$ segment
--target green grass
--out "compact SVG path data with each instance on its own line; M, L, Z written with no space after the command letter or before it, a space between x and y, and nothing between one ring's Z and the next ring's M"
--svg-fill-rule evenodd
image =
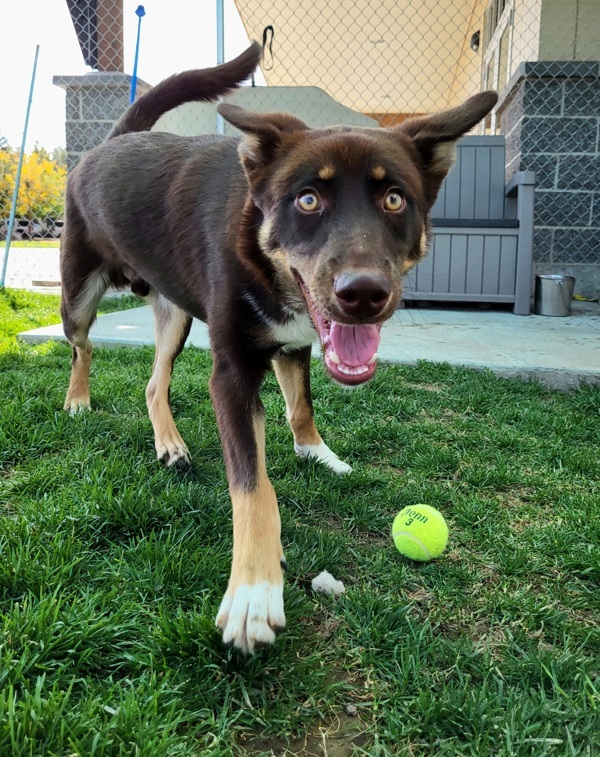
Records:
M41 240L13 240L10 245L11 249L16 248L59 248L61 242L57 239L45 239Z
M60 295L41 294L18 289L0 289L0 353L7 351L18 351L23 346L14 339L19 332L59 323L61 319L59 310L60 300ZM138 306L144 304L142 300L132 295L125 295L117 297L108 297L101 301L98 313L103 314Z
M171 394L175 417L195 461L192 473L181 475L157 464L143 394L153 357L151 349L97 349L92 370L92 412L71 417L60 411L68 382L70 351L65 345L15 348L5 333L0 366L0 755L216 755L300 753L342 755L595 755L600 731L600 442L600 392L590 387L566 394L484 373L428 364L411 367L382 366L370 386L352 393L331 385L316 362L313 371L317 423L327 443L355 468L342 478L294 456L281 396L272 377L265 384L268 466L279 497L288 570L285 591L288 626L273 647L248 660L223 647L212 623L227 581L231 544L230 508L218 436L208 394L209 354L187 348L177 362ZM438 561L416 565L397 554L389 534L394 513L414 502L427 502L442 510L450 526L450 546ZM325 568L347 584L347 594L338 601L311 595L310 579ZM26 299L8 306L16 323L49 319L56 304L41 307ZM358 708L356 719L343 714L348 703Z

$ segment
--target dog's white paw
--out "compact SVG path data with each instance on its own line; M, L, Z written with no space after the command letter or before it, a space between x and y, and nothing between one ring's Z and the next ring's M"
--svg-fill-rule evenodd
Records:
M188 448L180 437L178 439L174 438L164 439L163 437L160 441L156 440L156 448L158 460L167 467L174 467L180 470L188 470L191 466L191 457Z
M352 470L351 466L340 460L338 456L323 442L317 445L294 445L295 452L302 457L311 457L316 459L321 462L333 471L338 474L350 473Z
M259 584L242 584L236 587L229 587L222 601L216 619L216 625L223 631L223 643L232 645L244 653L253 654L256 649L275 642L276 632L285 627L285 619L283 599L283 583L275 584L265 581Z
M64 408L72 417L78 414L87 412L91 410L91 406L89 398L74 398L72 399L68 399L65 401Z

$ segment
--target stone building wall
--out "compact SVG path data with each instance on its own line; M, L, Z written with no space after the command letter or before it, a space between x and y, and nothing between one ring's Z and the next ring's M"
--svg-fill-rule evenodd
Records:
M576 292L588 296L599 296L600 289L600 63L596 61L574 62L535 62L522 64L506 89L498 108L500 128L506 139L507 179L520 170L533 170L536 175L534 254L535 273L560 273L576 276Z

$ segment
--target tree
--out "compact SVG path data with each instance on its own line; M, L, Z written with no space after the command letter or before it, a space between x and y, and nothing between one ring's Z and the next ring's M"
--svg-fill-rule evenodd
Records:
M58 165L44 149L36 149L29 155L24 155L16 212L17 216L28 220L62 216L64 204L64 194L67 173L65 165ZM17 170L19 152L8 148L2 148L0 152L0 218L9 217Z
M65 146L59 146L50 152L50 157L57 165L65 167L67 166L67 151Z

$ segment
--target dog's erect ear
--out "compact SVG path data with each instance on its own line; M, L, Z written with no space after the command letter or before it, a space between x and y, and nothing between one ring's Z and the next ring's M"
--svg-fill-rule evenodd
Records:
M425 168L431 179L425 182L426 198L430 206L434 203L443 180L454 163L456 152L456 141L471 129L491 111L498 99L497 92L486 91L470 98L461 105L457 107L428 116L410 118L393 130L412 139L420 154Z
M241 159L249 178L256 167L269 161L280 144L284 135L294 132L305 131L309 128L305 123L298 118L290 114L276 113L260 113L246 110L233 104L225 103L219 105L217 109L220 115L228 122L244 133L244 137L239 149Z

